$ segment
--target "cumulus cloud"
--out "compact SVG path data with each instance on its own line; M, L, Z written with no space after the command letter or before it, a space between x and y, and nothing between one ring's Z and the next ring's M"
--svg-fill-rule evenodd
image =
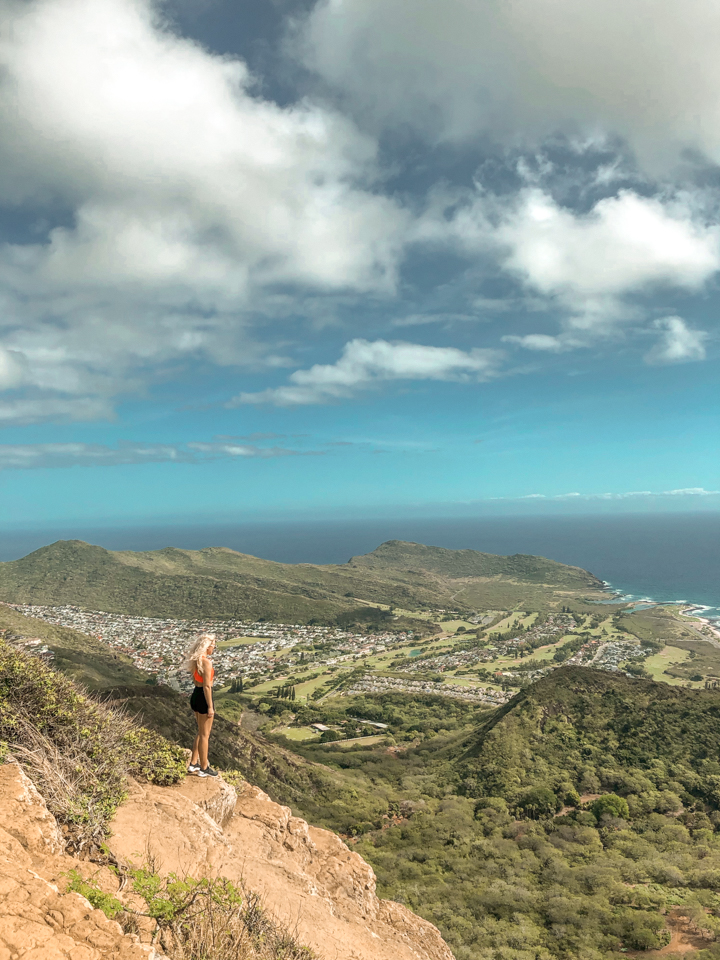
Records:
M588 213L578 213L559 204L541 189L529 188L498 209L481 194L438 229L448 231L468 250L498 249L505 268L515 274L533 292L555 300L570 313L572 325L581 330L628 317L631 313L623 298L659 287L674 287L696 292L720 267L720 228L697 219L687 202L644 197L627 190L597 202ZM537 340L523 345L537 349L550 348L549 341Z
M429 346L403 342L373 341L356 339L346 344L339 360L333 364L318 364L307 370L297 370L290 376L288 385L255 393L241 393L229 405L271 403L284 406L322 403L351 396L357 391L382 381L413 380L482 380L494 375L501 357L500 351L481 349L463 351L457 348Z
M27 374L27 358L22 354L16 351L8 350L0 347L0 392L18 387L25 381Z
M720 268L720 227L700 214L687 196L645 197L627 189L598 201L586 212L579 212L557 202L550 194L537 187L527 187L511 198L496 198L480 191L448 212L435 209L419 223L417 234L421 243L456 242L467 254L494 255L506 271L519 279L535 311L542 307L560 319L560 333L507 334L501 340L535 352L557 353L590 345L599 338L617 334L617 323L645 320L642 297L673 289L694 293L703 289ZM702 359L705 333L682 330L674 323L671 330L663 320L659 326L666 331L660 345L647 357L652 362L666 362L673 359Z
M113 447L99 444L63 443L0 445L0 469L64 468L76 466L113 466L134 464L167 462L178 463L194 463L218 459L253 458L266 458L302 455L302 451L277 447L269 448L215 441L211 442L189 442L185 444L150 444L126 442Z
M705 224L688 202L651 199L626 190L581 214L563 207L537 185L493 204L479 192L449 212L433 206L421 217L384 192L374 137L324 99L281 106L265 98L242 60L217 55L174 33L162 17L163 0L0 0L0 206L38 229L0 247L0 424L111 418L116 397L141 394L157 379L188 365L287 366L287 358L273 355L263 324L302 315L306 304L333 323L342 298L394 296L406 245L431 242L492 258L524 285L528 300L559 308L568 328L556 336L533 333L507 340L525 349L561 353L632 313L629 296L663 285L696 291L719 266L718 229ZM411 19L400 0L322 0L295 35L307 61L348 97L382 105L387 118L432 123L439 136L462 137L485 129L542 132L581 114L600 124L626 110L627 130L644 130L638 111L661 133L688 139L680 127L720 109L712 84L717 71L712 18L698 0L685 11L675 39L699 36L693 55L705 70L707 91L695 91L696 114L684 108L698 71L690 64L676 84L681 57L667 66L657 97L676 91L678 111L646 109L618 51L632 33L603 32L605 20L624 23L634 6L603 0L591 8L561 0L521 0L521 15L506 22L508 5L416 2ZM498 354L351 339L338 363L299 370L279 389L240 396L237 402L314 403L345 396L381 380L481 378L492 374ZM510 300L479 298L473 304L402 314L388 326L463 322L488 309L510 311ZM605 79L611 112L596 111L601 99L591 80L599 62L622 63L624 71ZM686 356L666 328L648 362L694 358L686 336ZM585 35L579 28L597 16L603 30ZM603 44L619 58L598 60ZM720 137L719 123L707 127L707 138ZM651 35L642 20L642 44ZM712 47L712 69L703 58Z
M688 327L684 320L678 316L671 316L655 321L654 327L662 332L658 342L645 356L646 363L655 364L664 364L693 361L704 360L706 356L705 342L709 336L706 332Z
M9 353L0 355L0 388L24 384L74 397L107 397L143 386L163 364L200 356L222 364L254 362L264 354L247 329L251 312L263 307L263 293L279 284L317 293L352 291L386 293L393 291L405 216L396 203L373 190L375 144L338 113L306 102L284 108L262 98L242 61L212 54L194 43L171 34L151 0L0 0L0 202L57 218L38 242L6 244L0 248L0 335Z
M321 0L297 27L294 47L305 63L354 104L359 115L376 124L409 124L435 138L462 139L489 132L512 143L562 129L595 135L604 130L627 137L650 164L659 165L675 158L680 147L691 146L720 161L720 8L711 0L691 0L683 5L674 0L597 0L589 4L570 0L519 0L515 3L469 3L464 0L415 0L410 16L406 0Z

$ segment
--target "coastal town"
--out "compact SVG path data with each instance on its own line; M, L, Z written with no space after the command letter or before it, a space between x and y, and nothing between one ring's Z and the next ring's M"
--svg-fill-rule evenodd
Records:
M13 608L26 616L81 632L108 644L129 657L136 667L148 674L148 682L166 684L179 691L191 690L192 680L184 664L185 649L192 638L203 632L215 633L219 644L214 658L217 685L261 696L281 687L296 687L301 698L307 700L337 694L400 692L440 695L490 705L503 704L518 689L544 676L563 663L597 668L613 672L626 672L649 655L634 637L608 634L601 615L583 616L566 612L543 614L483 611L463 621L448 621L448 613L440 620L438 635L424 638L410 632L354 632L331 626L252 622L242 620L153 618L84 610L78 607L13 604ZM37 637L18 637L14 640L28 651L52 660L52 650ZM566 654L559 649L570 640L571 647Z
M74 606L51 606L11 604L14 609L26 616L73 629L107 643L131 658L135 666L151 675L153 679L179 690L191 690L192 680L183 664L185 650L192 638L201 633L214 633L218 640L218 649L214 659L217 685L223 686L241 678L246 686L279 676L293 668L332 668L347 662L383 652L393 646L402 646L412 638L406 632L365 634L353 633L332 627L229 620L194 620L142 617L83 610ZM23 645L47 650L47 646L31 637Z

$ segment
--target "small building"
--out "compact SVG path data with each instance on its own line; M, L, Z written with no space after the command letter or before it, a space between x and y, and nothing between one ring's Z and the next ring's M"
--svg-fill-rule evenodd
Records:
M361 718L351 717L350 719L362 724L378 729L382 729L383 730L388 729L388 725L383 723L368 721Z

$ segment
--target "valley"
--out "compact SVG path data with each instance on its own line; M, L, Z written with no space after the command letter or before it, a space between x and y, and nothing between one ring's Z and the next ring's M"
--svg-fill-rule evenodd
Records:
M217 713L210 752L229 782L251 782L313 824L336 832L376 869L380 895L405 905L439 927L457 960L616 960L624 956L672 956L671 948L700 960L720 958L720 649L711 626L679 606L632 608L591 587L588 574L546 567L535 558L495 558L512 564L512 578L469 577L468 570L493 570L493 560L392 543L350 563L354 571L379 570L385 585L441 579L448 597L470 581L483 601L474 605L370 599L369 588L346 600L350 609L308 621L224 616L150 616L129 603L126 612L93 608L63 580L43 584L48 603L8 601L0 605L0 631L15 648L70 675L174 743L188 745L194 733L186 698L189 680L180 667L184 645L202 629L217 633L215 706ZM498 603L508 582L517 593L513 604Z

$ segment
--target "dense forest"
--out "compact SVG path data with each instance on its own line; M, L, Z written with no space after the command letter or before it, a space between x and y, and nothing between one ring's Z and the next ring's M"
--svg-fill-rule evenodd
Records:
M333 701L323 715L327 721L342 714L387 722L396 747L341 749L328 745L296 746L299 753L336 771L344 790L335 797L295 798L294 807L339 830L376 869L381 895L399 900L439 926L459 960L603 960L665 948L681 929L701 960L720 957L720 822L720 695L714 691L696 691L580 668L562 668L494 712L441 698L388 695L374 699L346 698ZM355 781L356 791L347 793L348 776Z

